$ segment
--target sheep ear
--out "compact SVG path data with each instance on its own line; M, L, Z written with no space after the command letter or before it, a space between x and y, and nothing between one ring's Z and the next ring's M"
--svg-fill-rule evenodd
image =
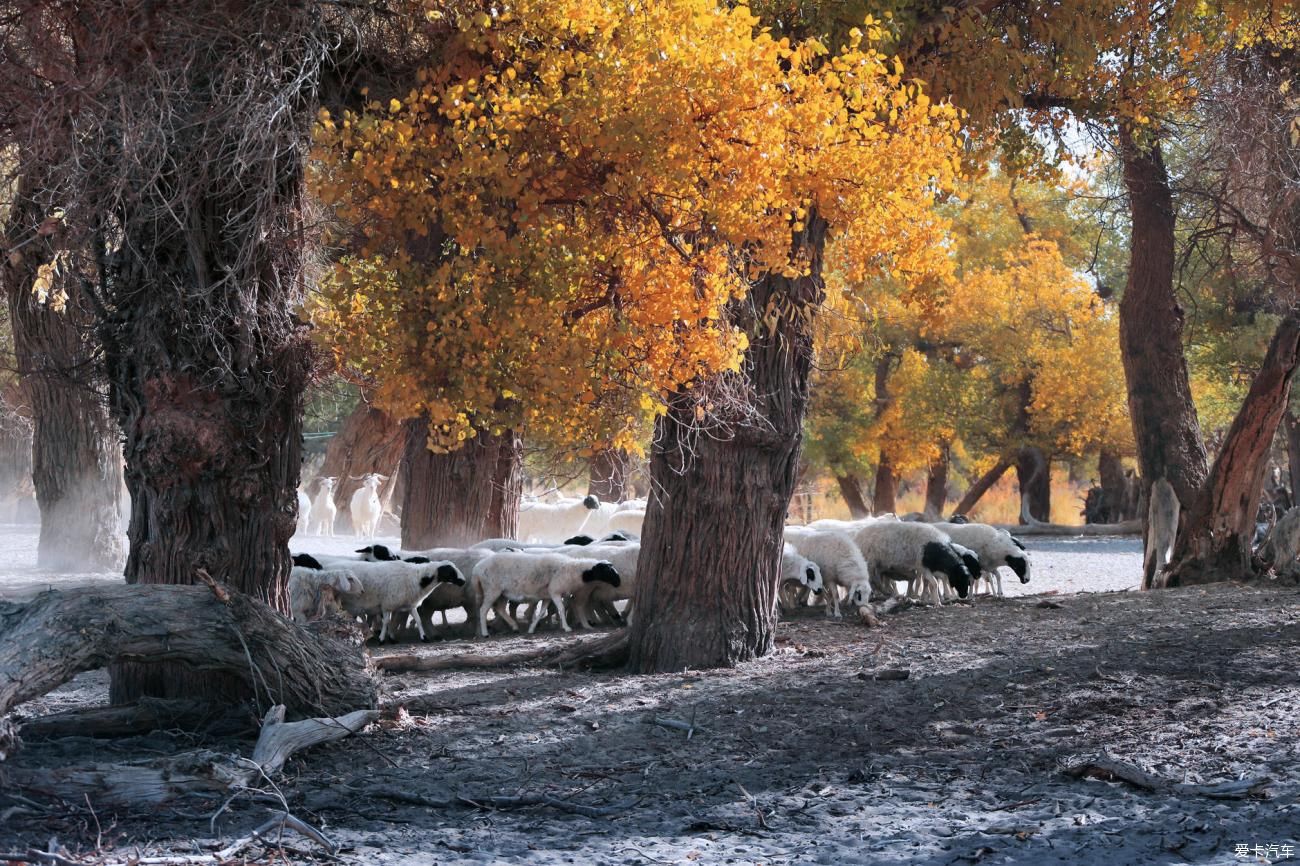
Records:
M464 577L455 565L449 563L445 563L437 568L437 575L439 580L457 585L464 585L465 581Z
M374 552L374 545L368 546L353 551L360 554L368 554Z

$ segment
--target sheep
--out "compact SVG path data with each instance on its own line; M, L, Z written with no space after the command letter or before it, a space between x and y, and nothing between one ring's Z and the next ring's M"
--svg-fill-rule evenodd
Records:
M487 637L487 612L502 597L515 601L542 601L549 598L557 607L563 632L571 631L566 618L563 597L574 593L587 583L602 582L617 587L620 583L620 575L609 561L585 558L578 559L556 553L537 554L518 552L499 552L481 561L473 570L472 577L479 600L479 635ZM545 607L539 603L534 610L528 633L533 633ZM517 632L518 624L508 612L502 611L503 619Z
M911 522L883 520L863 525L852 536L868 564L883 574L890 571L901 572L910 580L909 596L919 594L922 599L928 597L937 604L942 604L936 572L945 574L963 599L968 595L971 576L968 568L954 549L947 534L928 524Z
M615 511L623 511L634 510L645 511L648 506L648 500L641 498L633 498L622 501L615 506Z
M361 537L372 537L377 534L383 511L383 506L378 495L381 482L386 481L388 476L371 473L361 477L362 485L353 494L350 501L350 511L354 535Z
M469 575L480 561L492 555L493 551L483 549L439 548L410 552L393 552L385 545L377 544L362 548L357 551L364 559L383 562L398 559L408 562L421 561L449 561L464 574ZM462 585L440 583L413 615L421 619L423 626L432 628L432 616L440 612L443 626L450 627L447 611L463 607L466 612L467 622L472 622L474 612L477 608L477 600L471 580Z
M614 513L610 518L607 524L607 529L611 532L633 533L639 537L642 532L646 511L642 509L625 509Z
M298 512L297 517L295 534L306 534L309 525L311 506L312 504L310 499L302 489L298 489L297 494Z
M869 566L852 538L844 532L815 530L804 527L786 527L785 540L795 546L799 553L816 563L820 569L828 601L826 613L828 617L840 617L840 588L848 589L860 582L870 582L872 576Z
M337 509L333 500L333 492L338 479L334 477L321 477L319 481L318 493L310 508L309 530L315 528L315 534L333 537Z
M338 596L347 596L359 594L363 586L353 572L345 569L324 570L307 566L295 565L291 570L287 587L290 600L291 618L298 622L308 622L319 618L327 612L338 608Z
M368 617L379 613L382 623L378 642L383 643L387 638L393 613L415 610L440 582L463 586L467 579L452 562L442 561L415 564L401 561L381 562L357 561L348 567L361 581L362 593L342 598L343 607L351 614ZM418 621L420 640L428 640L422 626Z
M607 531L610 518L616 513L618 506L611 502L599 502L597 508L591 512L583 528L584 533L594 538L598 537Z
M1003 597L1000 568L1004 565L1010 568L1018 577L1021 583L1028 583L1030 579L1030 563L1022 543L1005 530L984 523L945 523L933 524L936 528L948 534L953 541L971 549L977 556L995 597Z
M581 532L593 512L600 507L598 498L589 495L580 500L552 504L536 503L519 511L517 535L521 541L539 540L544 541L557 541Z
M1166 582L1162 572L1172 559L1180 516L1181 504L1171 484L1164 477L1153 481L1149 495L1148 532L1144 554L1143 587L1162 588Z
M801 554L791 543L783 542L780 564L778 586L785 581L797 581L814 594L820 595L825 591L822 572L818 564Z

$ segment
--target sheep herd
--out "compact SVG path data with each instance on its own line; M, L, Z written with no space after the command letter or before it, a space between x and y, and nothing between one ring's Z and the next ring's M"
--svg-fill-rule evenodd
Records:
M288 588L293 619L307 622L335 609L364 620L380 640L427 639L439 614L443 629L449 628L448 610L461 609L480 637L488 636L490 622L519 632L522 604L529 634L552 615L562 630L630 622L645 502L604 503L590 496L551 502L527 501L520 509L518 539L490 538L466 547L397 552L373 543L348 556L296 552ZM893 605L905 597L923 604L940 604L954 597L966 598L985 581L989 593L1002 597L1001 567L1009 568L1023 584L1030 580L1030 563L1023 544L1004 529L963 521L931 524L883 516L852 521L824 520L786 527L780 566L779 605L784 612L824 597L827 617L841 617L845 604L857 610L881 603ZM360 521L383 476L375 476L354 495L354 522L373 531L376 521ZM327 526L312 513L307 525Z

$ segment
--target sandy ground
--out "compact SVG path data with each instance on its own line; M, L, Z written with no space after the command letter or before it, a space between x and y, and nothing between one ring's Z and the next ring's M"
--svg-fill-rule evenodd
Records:
M1091 592L1132 587L1140 566L1136 540L1034 540L1032 584L1005 583L1007 590L1051 593L896 612L877 630L806 610L779 626L776 652L736 670L641 677L535 668L390 676L386 718L360 735L296 756L278 787L294 813L320 827L342 846L339 862L375 864L809 864L904 863L1143 864L1264 862L1298 851L1300 680L1293 660L1300 647L1300 595L1293 586L1222 586L1155 593ZM210 825L220 801L190 800L146 814L117 813L89 804L23 803L0 788L0 851L57 839L86 863L93 852L208 850L257 826L277 799L269 787L236 800ZM16 760L31 766L137 759L196 746L193 736L165 732L134 740L29 743ZM1183 791L1149 792L1121 782L1072 778L1062 768L1105 752L1175 783L1212 784L1243 779L1268 780L1257 798L1221 799ZM508 651L574 638L553 633L478 641L458 637L400 651L432 655ZM94 672L20 711L29 716L103 701L107 679ZM545 807L493 810L462 802L505 795L544 795L615 811L590 818ZM262 862L328 862L297 837L286 852L249 849ZM655 720L695 723L693 735ZM881 671L907 671L904 680L876 678ZM250 743L221 743L246 754Z

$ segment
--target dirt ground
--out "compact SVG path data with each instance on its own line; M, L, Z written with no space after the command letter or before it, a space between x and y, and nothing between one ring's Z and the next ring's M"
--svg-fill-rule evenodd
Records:
M692 864L1231 863L1280 861L1300 850L1299 678L1300 594L1294 587L1236 585L1149 593L1050 594L899 611L874 630L808 610L779 626L776 653L736 670L639 677L535 668L391 676L387 718L360 735L297 755L277 788L294 814L322 828L343 850L331 861L298 836L283 851L248 850L258 862L333 862L375 864ZM47 844L51 836L86 863L103 853L205 851L250 831L280 799L270 786L235 799L213 824L219 800L189 800L146 814L116 814L93 803L43 804L0 791L0 851ZM28 767L139 759L196 746L192 736L171 731L133 740L30 743L16 759ZM1102 754L1134 764L1173 783L1212 784L1244 779L1268 780L1257 798L1223 799L1182 791L1147 792L1124 782L1072 778L1064 767ZM575 638L554 633L532 637L447 640L415 648L422 655L506 651ZM25 717L104 700L106 677L99 671L21 709ZM544 807L494 810L463 802L512 795L545 795L614 812L595 818ZM881 671L907 671L906 680L876 678ZM655 722L694 723L694 733ZM248 754L250 742L218 744Z

